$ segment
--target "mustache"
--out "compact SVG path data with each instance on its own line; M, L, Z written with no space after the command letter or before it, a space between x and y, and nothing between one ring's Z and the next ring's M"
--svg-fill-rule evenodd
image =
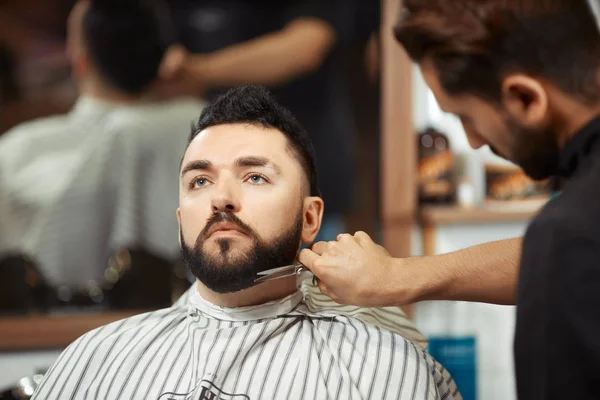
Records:
M218 223L232 223L238 226L239 230L243 233L251 237L255 237L256 236L253 230L246 224L237 217L233 212L229 211L220 211L213 214L208 220L204 228L198 236L198 240L203 240L207 238L208 232L212 226Z

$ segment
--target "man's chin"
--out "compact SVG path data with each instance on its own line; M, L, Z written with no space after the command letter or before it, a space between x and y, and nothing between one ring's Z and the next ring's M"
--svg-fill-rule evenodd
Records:
M215 235L211 235L202 245L204 249L212 252L214 250L221 250L226 251L230 249L235 250L240 250L247 251L252 249L255 243L249 237L245 236L241 236Z
M211 260L218 263L223 265L223 266L239 264L243 264L244 260L248 260L250 258L248 252L240 250L230 249L225 252L223 252L217 249L212 249L205 252L205 255Z
M202 284L212 291L216 293L221 294L238 293L252 288L259 284L252 281L234 281L230 280L226 282L218 282L220 283L212 282L205 282L201 280Z

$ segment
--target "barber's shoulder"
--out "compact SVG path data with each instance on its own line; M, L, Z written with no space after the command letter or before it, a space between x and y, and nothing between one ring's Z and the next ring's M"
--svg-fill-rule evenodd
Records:
M574 236L579 236L589 234L594 236L598 229L595 221L600 217L600 204L598 200L599 193L593 194L597 189L592 187L589 183L582 181L569 186L563 191L553 196L532 220L528 229L529 236L534 236L536 239L556 237L558 235L565 239Z

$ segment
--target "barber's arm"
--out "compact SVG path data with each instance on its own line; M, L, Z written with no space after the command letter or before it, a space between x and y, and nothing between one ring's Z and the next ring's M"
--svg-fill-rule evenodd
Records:
M208 82L211 86L226 87L241 84L250 84L273 85L283 83L297 77L311 72L319 67L331 49L335 41L335 31L326 21L316 18L298 18L287 25L280 31L229 47L208 55L200 55L192 57L189 68L202 80Z
M298 17L290 22L281 30L207 54L189 55L177 62L163 65L161 73L166 80L177 74L182 74L197 82L198 87L228 87L244 84L273 85L281 84L317 69L333 47L336 40L335 29L326 21L316 17Z
M319 288L338 302L366 306L399 306L425 300L452 300L473 301L500 304L514 304L522 240L517 238L483 244L451 253L436 256L405 258L394 258L382 247L373 242L365 232L358 232L354 235L341 234L336 242L318 242L310 249L301 250L299 261L305 264L319 279Z

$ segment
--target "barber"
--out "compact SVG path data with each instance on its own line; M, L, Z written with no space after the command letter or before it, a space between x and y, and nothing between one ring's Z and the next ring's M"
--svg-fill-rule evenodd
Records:
M449 254L420 258L395 259L363 233L341 235L334 242L320 242L300 253L300 260L318 277L321 290L340 302L368 306L402 305L423 300L463 300L517 305L517 323L514 348L519 399L587 399L600 397L597 368L600 362L600 35L593 7L584 0L512 1L488 0L405 0L406 7L394 30L395 37L417 64L442 109L459 116L472 148L489 145L495 153L519 165L533 180L559 176L566 181L559 197L547 203L528 228L524 238L485 244Z

